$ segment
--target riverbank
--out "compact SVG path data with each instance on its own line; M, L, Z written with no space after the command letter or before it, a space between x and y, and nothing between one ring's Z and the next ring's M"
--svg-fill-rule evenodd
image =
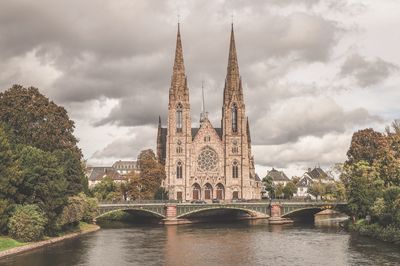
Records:
M392 243L398 245L400 245L400 229L396 227L393 225L389 225L385 227L375 223L371 224L369 224L364 220L358 220L357 222L353 224L349 224L349 227L348 227L350 231L355 232L363 236L367 236L370 237L386 242Z
M43 247L56 243L69 239L70 239L99 230L101 228L97 225L91 224L82 224L77 231L70 232L65 234L61 236L48 238L48 239L36 242L26 243L19 242L10 238L6 237L2 237L0 241L3 250L0 251L0 259L8 256L13 255Z

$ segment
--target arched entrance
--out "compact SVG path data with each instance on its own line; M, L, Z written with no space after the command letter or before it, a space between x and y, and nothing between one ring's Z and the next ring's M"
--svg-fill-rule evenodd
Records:
M207 200L211 200L213 198L213 194L212 187L208 182L204 187L204 199Z
M218 183L216 186L216 198L220 200L223 200L224 198L224 186L222 184Z
M232 199L236 200L239 199L239 191L233 191L232 195Z
M192 190L192 199L195 200L199 200L201 197L201 189L199 184L195 183L194 185L193 183Z

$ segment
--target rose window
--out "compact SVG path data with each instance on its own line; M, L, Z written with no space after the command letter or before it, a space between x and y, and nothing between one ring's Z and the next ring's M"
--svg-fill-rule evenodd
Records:
M198 158L197 161L199 169L203 171L211 171L216 169L218 162L218 156L216 152L210 148L209 149L208 147L203 149Z

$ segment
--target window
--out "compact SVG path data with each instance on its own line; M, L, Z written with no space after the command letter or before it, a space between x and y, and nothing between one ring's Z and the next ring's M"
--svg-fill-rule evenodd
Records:
M208 146L203 149L198 157L197 162L199 169L204 172L211 171L215 171L218 165L218 156L216 152Z
M211 139L211 137L209 136L205 136L204 138L204 142L209 142Z
M237 115L237 108L236 104L233 104L232 111L232 132L237 133L237 129L238 125L237 127L238 122Z
M176 115L176 122L177 132L182 132L182 105L180 102L177 106Z
M182 178L183 174L182 176L182 164L183 163L179 162L178 161L177 166L176 172L177 178Z
M232 177L234 178L238 178L239 176L238 162L236 161L234 161L232 165Z
M183 149L181 145L182 144L181 140L178 140L177 142L176 153L180 154L181 153L183 152Z
M234 146L236 147L232 147L232 153L238 153L238 147Z

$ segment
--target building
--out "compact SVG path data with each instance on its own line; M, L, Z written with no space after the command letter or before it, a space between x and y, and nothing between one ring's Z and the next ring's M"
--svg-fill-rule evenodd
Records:
M107 166L93 167L87 167L86 174L88 180L88 184L90 188L101 182L101 180L107 176L113 179L113 181L117 183L121 182L126 181L126 175L132 172L138 173L140 172L137 166L137 161L123 161L119 160L114 163L111 167Z
M274 187L275 186L280 185L284 186L289 182L291 181L283 171L279 171L273 168L271 169L273 170L268 171L266 176L268 179L268 177L272 178Z
M334 179L330 177L327 173L318 166L317 166L313 168L315 169L308 168L308 170L301 176L300 180L296 183L297 189L297 193L293 196L297 197L304 198L308 197L314 199L316 198L312 195L308 193L308 190L311 186L313 182L321 182L325 184L334 182Z
M108 177L112 178L113 181L117 183L122 182L126 180L125 177L112 167L87 167L86 174L86 175L88 179L88 184L89 188L93 187L97 184L101 182L103 178Z
M169 96L167 127L163 128L159 119L157 139L157 156L160 162L165 164L166 178L162 185L168 190L170 198L185 201L198 199L209 200L216 198L224 200L237 199L261 199L261 182L256 179L253 157L251 151L251 143L249 122L246 116L243 90L236 51L233 24L231 31L227 71L223 95L221 126L217 128L212 125L204 108L204 92L203 96L203 108L200 120L199 127L193 128L191 119L188 82L186 76L179 24L178 25L175 56Z
M133 171L136 173L139 173L139 170L136 161L124 161L118 160L120 161L116 161L112 166L113 170L114 169L120 174L124 175L129 173Z

